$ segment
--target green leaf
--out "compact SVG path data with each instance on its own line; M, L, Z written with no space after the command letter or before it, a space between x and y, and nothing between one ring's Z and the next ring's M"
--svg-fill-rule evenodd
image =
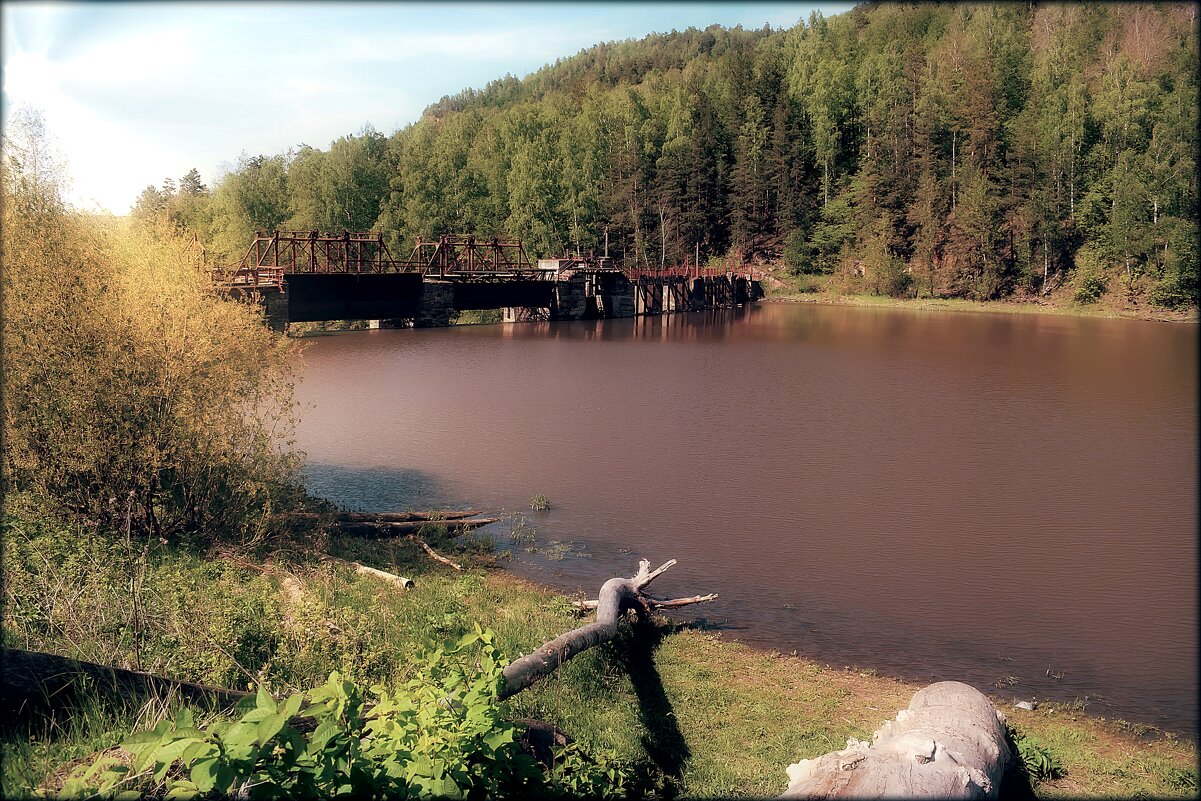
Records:
M144 731L133 734L122 742L122 747L131 752L136 748L152 743L157 743L161 736L153 731Z
M198 793L198 789L196 785L190 782L184 781L178 781L165 796L166 799L187 799L194 798Z
M284 705L283 712L285 718L290 718L297 714L303 703L304 697L302 693L295 693L288 698Z
M184 750L180 757L185 766L189 765L196 760L202 758L215 757L219 752L218 746L206 740L202 740L195 743Z
M248 723L256 723L269 716L276 713L274 711L264 708L255 708L242 716L241 721Z
M264 718L258 725L257 734L258 741L265 744L274 737L283 727L285 723L285 716L277 713Z
M175 719L175 729L189 729L194 728L194 717L191 708L184 707L177 715Z
M256 708L261 709L265 709L272 713L276 712L277 708L276 702L263 684L260 684L255 699Z
M508 729L507 730L499 731L489 735L484 738L485 743L493 750L497 750L504 745L513 741L513 731Z
M208 793L213 790L216 785L218 772L218 761L214 758L205 758L197 761L191 768L190 777L201 793Z

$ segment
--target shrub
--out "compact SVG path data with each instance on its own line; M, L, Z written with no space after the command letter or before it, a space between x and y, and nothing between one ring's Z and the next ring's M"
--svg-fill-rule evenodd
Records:
M263 798L384 797L499 797L556 796L621 797L629 777L624 768L609 758L599 761L573 746L559 752L552 770L544 771L518 744L514 725L502 717L496 695L501 683L501 658L492 643L493 633L476 626L474 632L429 656L419 677L394 690L376 685L367 692L334 672L323 686L291 696L280 705L261 686L255 698L239 704L239 719L198 727L190 710L127 739L122 746L133 755L130 765L106 755L76 769L65 781L60 797L79 798L125 792L166 793L168 798L210 795ZM295 724L302 710L311 722L306 735Z
M1050 750L1035 739L1017 734L1011 731L1012 737L1022 764L1032 783L1060 778L1064 773L1063 769L1058 760Z
M1106 290L1107 286L1104 277L1095 273L1088 273L1077 276L1074 297L1075 302L1083 304L1090 304L1096 302Z
M1104 263L1101 255L1096 249L1089 245L1084 245L1075 253L1075 264L1076 272L1074 282L1075 289L1074 298L1076 303L1089 304L1099 299L1108 287L1104 275Z
M124 220L70 211L60 199L61 179L24 155L43 147L44 130L28 126L4 141L2 224L5 363L3 381L4 466L12 489L30 491L50 507L113 532L121 530L131 501L134 527L172 540L193 535L255 538L267 511L298 498L297 460L282 450L292 426L287 339L270 334L249 306L213 295L184 242L166 229L156 230Z

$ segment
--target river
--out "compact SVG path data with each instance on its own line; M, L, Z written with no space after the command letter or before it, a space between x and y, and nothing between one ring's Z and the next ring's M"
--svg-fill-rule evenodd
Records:
M750 644L916 680L959 678L1007 698L1076 701L1088 712L1190 733L1197 726L1197 328L1189 325L1044 315L967 313L804 304L758 304L737 310L620 320L354 332L309 338L297 394L303 406L297 445L308 454L310 489L350 508L372 511L462 506L518 513L489 529L513 554L511 570L564 590L591 594L610 576L633 574L639 558L680 563L655 584L661 596L719 592L720 600L692 610L693 618ZM527 535L514 548L510 532L522 518ZM550 511L529 511L536 494L549 498Z

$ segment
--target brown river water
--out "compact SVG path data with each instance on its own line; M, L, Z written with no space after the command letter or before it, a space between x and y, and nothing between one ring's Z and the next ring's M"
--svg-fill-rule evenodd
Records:
M621 320L353 332L309 338L298 395L303 407L298 443L307 453L309 488L349 508L372 511L470 506L490 515L507 509L533 529L536 551L512 542L513 518L486 528L513 556L511 570L566 591L594 592L606 578L634 573L639 558L680 561L653 587L662 597L717 592L720 600L690 609L692 619L753 645L921 681L955 677L1010 699L1078 700L1088 712L1191 733L1197 725L1197 327L1190 325L1038 315L982 314L801 304L759 304L738 310ZM536 494L550 498L549 512L529 511Z

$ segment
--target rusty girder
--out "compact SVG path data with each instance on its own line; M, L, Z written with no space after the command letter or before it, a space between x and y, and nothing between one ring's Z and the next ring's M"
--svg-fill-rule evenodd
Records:
M280 270L285 273L377 273L406 271L412 269L410 264L392 258L380 232L323 232L315 231L258 231L239 266L243 268L267 268Z
M442 235L435 241L418 241L409 259L410 264L419 264L425 275L441 277L449 277L467 275L502 275L527 273L536 271L536 267L525 253L522 240L507 241L494 237L487 239L478 239L473 236L460 236Z

